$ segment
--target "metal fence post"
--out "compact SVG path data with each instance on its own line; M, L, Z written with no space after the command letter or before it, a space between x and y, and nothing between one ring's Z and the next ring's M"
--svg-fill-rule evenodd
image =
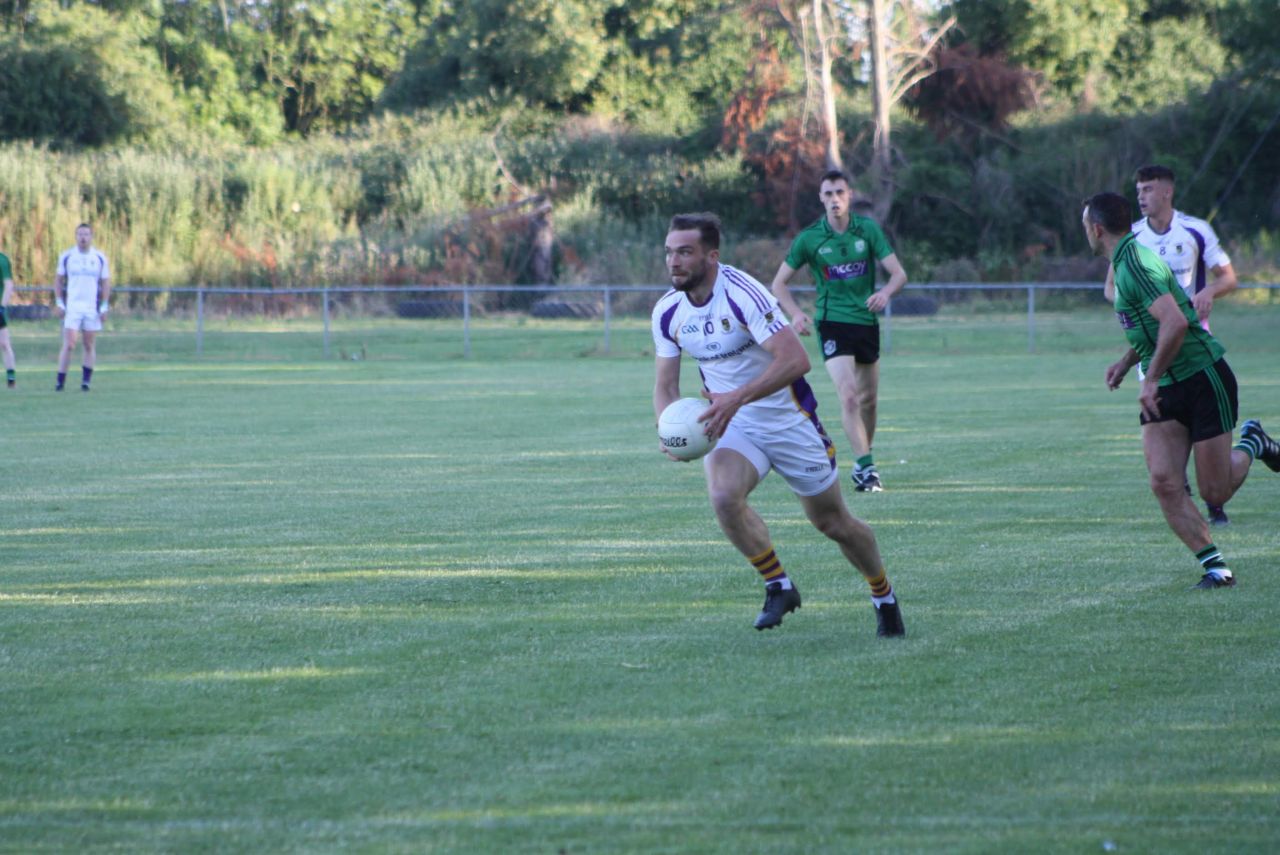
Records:
M331 348L330 345L330 316L329 295L328 288L323 288L322 293L323 337L323 355L326 360L330 357Z
M464 343L464 358L471 358L470 313L470 289L464 285L462 290L463 294L463 321Z
M603 305L604 331L603 352L609 355L611 348L611 290L609 286L604 285Z
M892 353L892 299L886 305L884 310L883 349L886 354Z
M197 298L196 353L197 357L202 356L203 350L204 305L204 290L202 286L197 286Z
M1028 336L1028 353L1035 353L1036 349L1035 340L1035 285L1029 283L1027 287Z

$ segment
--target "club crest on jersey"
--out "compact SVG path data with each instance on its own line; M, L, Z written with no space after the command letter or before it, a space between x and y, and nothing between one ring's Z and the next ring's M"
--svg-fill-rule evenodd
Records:
M764 316L766 323L772 323L775 317L773 311L768 311Z
M722 329L725 333L729 333L731 330L731 323L728 317L721 317L721 325Z
M866 251L866 244L864 240L859 239L855 241L854 246L856 252L862 253Z
M1180 243L1175 244L1175 253L1181 255L1183 252L1183 245Z

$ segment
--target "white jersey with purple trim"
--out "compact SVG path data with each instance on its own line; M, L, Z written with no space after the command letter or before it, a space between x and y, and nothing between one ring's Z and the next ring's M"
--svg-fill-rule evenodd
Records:
M772 294L753 277L731 266L721 264L710 299L704 305L695 305L684 292L672 289L659 299L652 313L652 329L656 356L679 357L683 351L697 361L704 385L711 392L727 392L740 387L760 376L774 359L760 344L790 324ZM791 385L741 408L733 419L778 429L814 419L816 401L805 379L801 377Z
M1136 222L1131 227L1138 242L1155 252L1171 270L1189 300L1208 285L1207 272L1213 268L1230 264L1230 258L1222 248L1212 227L1205 221L1174 210L1170 226L1163 234L1155 232L1146 217Z
M96 312L98 308L99 292L99 280L110 278L109 266L105 255L95 248L91 247L88 252L81 252L77 246L67 250L60 256L56 271L58 275L66 278L66 302L68 309L77 309Z

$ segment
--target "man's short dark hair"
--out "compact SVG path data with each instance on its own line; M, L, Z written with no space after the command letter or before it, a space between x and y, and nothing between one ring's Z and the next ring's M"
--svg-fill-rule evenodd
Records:
M76 227L76 232L83 228L88 228L91 232L93 229L92 225L86 222L83 222Z
M672 217L668 232L678 231L697 230L700 236L700 242L705 249L712 250L718 250L720 246L721 234L721 222L718 216L709 212L678 214Z
M1135 173L1135 183L1139 183L1160 180L1166 180L1173 184L1175 180L1175 175L1172 169L1162 165L1153 164L1140 167Z
M1129 202L1124 196L1110 191L1096 194L1084 201L1087 219L1091 222L1101 225L1110 235L1122 235L1129 232L1132 223Z
M847 184L851 184L849 177L843 169L829 169L821 175L820 183L830 181L843 181Z

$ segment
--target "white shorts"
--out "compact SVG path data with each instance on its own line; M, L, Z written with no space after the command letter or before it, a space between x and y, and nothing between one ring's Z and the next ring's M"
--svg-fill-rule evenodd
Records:
M64 329L73 329L88 332L97 332L102 330L101 315L94 309L84 309L73 307L68 307L64 321Z
M709 464L710 458L723 449L735 450L754 465L761 480L773 469L779 473L797 495L806 497L820 494L838 480L834 446L818 422L806 420L792 427L771 431L764 430L752 424L742 424L735 418L717 444L714 451L705 458L704 467Z

